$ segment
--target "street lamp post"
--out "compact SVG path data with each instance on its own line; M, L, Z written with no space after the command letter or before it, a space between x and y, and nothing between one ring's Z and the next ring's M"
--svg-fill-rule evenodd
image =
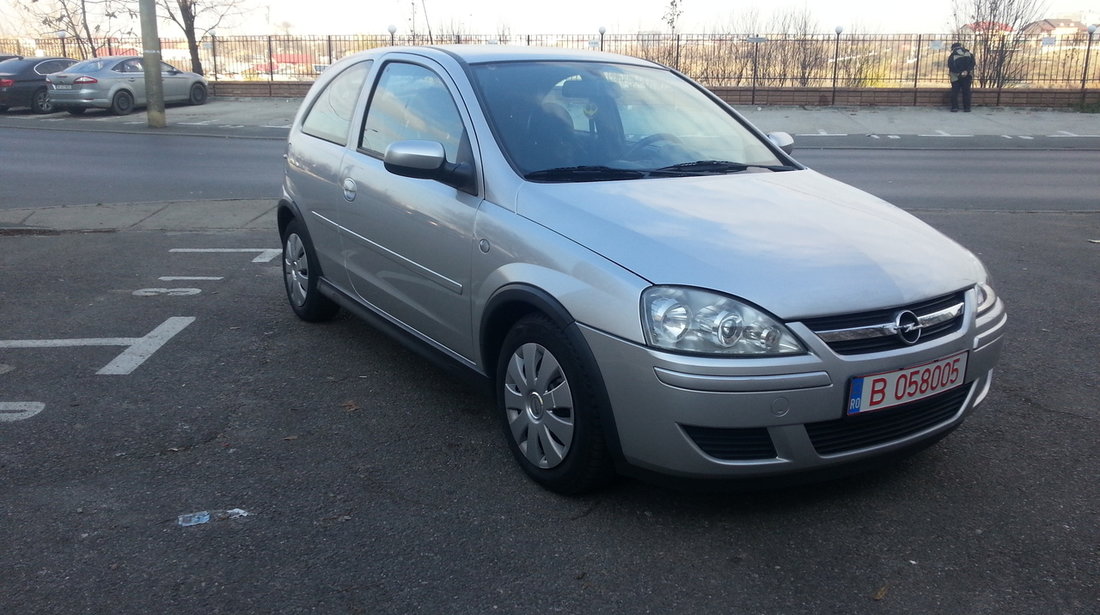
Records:
M1086 101L1086 88L1093 36L1098 26L1094 24L1088 26L1088 40L1084 67L1081 84L1082 91L1081 98L1081 104L1083 105Z
M61 54L63 57L67 57L66 40L68 32L64 30L62 30L55 33L61 42Z
M834 65L832 85L832 106L836 104L837 81L839 58L839 45L841 33L843 32L843 27L838 25L835 28L836 37L834 51Z
M600 51L604 51L604 39L606 31L605 27L601 26L598 31L599 31L600 39L599 47Z
M396 26L392 24L388 26L388 31L390 36L391 46L395 46L395 34L397 29Z

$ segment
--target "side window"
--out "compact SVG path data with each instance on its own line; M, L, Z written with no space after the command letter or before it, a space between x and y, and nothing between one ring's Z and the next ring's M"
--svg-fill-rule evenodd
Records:
M427 140L442 143L449 162L457 162L461 153L463 158L468 155L469 145L466 139L465 128L452 96L441 78L435 73L424 67L402 63L392 63L385 66L369 106L360 143L361 150L381 157L391 143L404 140Z
M372 62L366 61L351 66L334 78L317 97L303 120L302 131L309 135L341 145L346 145L355 105Z

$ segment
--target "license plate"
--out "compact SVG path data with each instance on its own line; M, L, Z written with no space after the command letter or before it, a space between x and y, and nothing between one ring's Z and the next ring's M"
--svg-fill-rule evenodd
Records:
M68 90L72 89L72 85L54 85L53 88L57 90Z
M914 367L869 375L853 379L851 384L847 414L852 415L880 410L904 404L956 388L963 384L968 354L964 352Z

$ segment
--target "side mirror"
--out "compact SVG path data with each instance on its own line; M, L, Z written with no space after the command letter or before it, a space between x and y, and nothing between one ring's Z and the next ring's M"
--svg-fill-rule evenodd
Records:
M772 143L787 154L792 154L794 145L794 139L789 133L783 132L773 132L766 135Z
M384 166L388 172L405 177L435 180L472 194L476 192L476 183L472 167L467 164L457 163L449 163L446 158L446 153L442 143L419 140L396 141L388 146L383 158Z

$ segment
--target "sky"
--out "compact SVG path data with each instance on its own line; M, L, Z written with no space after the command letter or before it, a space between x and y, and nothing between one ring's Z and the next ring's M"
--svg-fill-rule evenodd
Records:
M385 34L392 23L399 34L408 33L415 6L416 32L425 33L425 12L434 31L445 29L475 34L493 34L506 28L513 34L577 34L597 31L602 26L610 33L632 34L642 31L669 31L662 18L669 6L669 0L551 0L547 2L529 2L522 0L252 0L257 7L234 31L259 34L280 31L279 24L288 23L292 34ZM755 12L761 30L765 30L774 13L808 10L822 33L831 33L837 25L852 33L938 33L952 30L952 0L920 0L909 2L883 0L681 0L680 33L745 32L745 25ZM1100 20L1100 0L1046 0L1047 11L1042 17L1089 16L1090 20Z

